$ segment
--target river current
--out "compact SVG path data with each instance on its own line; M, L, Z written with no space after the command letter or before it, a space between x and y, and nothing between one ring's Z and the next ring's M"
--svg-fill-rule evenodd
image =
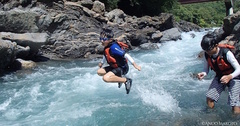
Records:
M39 62L36 68L32 70L21 70L4 76L0 78L0 125L3 126L181 126L214 125L240 125L240 121L238 116L232 114L231 107L227 105L227 91L223 92L218 103L216 104L215 109L207 109L205 94L214 76L213 71L202 81L197 80L194 75L202 70L202 60L197 57L201 50L200 43L203 36L207 31L202 32L192 32L182 33L182 40L166 42L159 44L159 49L150 51L138 50L133 50L128 53L132 56L136 63L142 67L142 71L138 71L130 64L130 70L127 76L133 79L133 85L129 94L126 94L124 85L120 88L114 83L106 83L96 73L100 59L96 59L88 61L79 60L65 61L57 61ZM195 34L194 39L191 34Z

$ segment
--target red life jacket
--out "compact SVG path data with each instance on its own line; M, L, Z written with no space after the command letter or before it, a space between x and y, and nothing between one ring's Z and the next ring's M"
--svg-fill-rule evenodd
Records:
M231 45L227 44L218 44L218 47L226 48L231 49L235 49L235 47Z
M218 56L215 58L211 58L206 52L205 55L206 59L208 63L212 70L214 70L216 72L217 76L218 76L222 77L220 76L231 74L234 70L234 69L231 64L227 61L226 55L228 51L231 51L228 49L233 49L234 47L235 46L225 45L219 45L219 49L220 48Z
M108 63L111 67L115 68L119 67L120 64L119 63L111 54L110 51L110 46L112 45L108 46L104 49L104 54ZM117 41L116 43L120 46L122 50L124 50L128 48L128 45L122 42ZM123 61L127 63L127 60L128 59L124 58L125 61Z

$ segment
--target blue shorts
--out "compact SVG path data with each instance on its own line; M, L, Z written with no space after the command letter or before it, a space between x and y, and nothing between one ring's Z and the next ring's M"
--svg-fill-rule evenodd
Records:
M215 77L212 82L206 94L207 97L215 101L216 103L219 99L220 95L222 91L224 91L225 88L228 87L228 104L231 106L240 106L240 80L238 79L234 79L230 80L230 81L227 85L225 84L220 83L219 79L217 78L219 77Z

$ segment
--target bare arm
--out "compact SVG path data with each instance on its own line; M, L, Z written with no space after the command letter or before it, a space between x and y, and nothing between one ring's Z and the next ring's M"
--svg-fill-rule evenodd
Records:
M128 59L128 60L134 67L136 69L140 71L141 69L141 67L136 64L133 59L129 54L125 53L124 57Z
M198 74L197 76L199 80L201 80L208 74L209 70L209 66L207 61L204 55L203 59L204 57L204 61L203 65L204 63L203 71L199 73Z

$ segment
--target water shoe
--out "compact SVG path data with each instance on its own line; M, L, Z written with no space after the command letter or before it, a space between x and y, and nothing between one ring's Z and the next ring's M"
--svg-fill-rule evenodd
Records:
M127 81L125 83L126 93L129 94L132 84L132 79L128 78L127 77Z

